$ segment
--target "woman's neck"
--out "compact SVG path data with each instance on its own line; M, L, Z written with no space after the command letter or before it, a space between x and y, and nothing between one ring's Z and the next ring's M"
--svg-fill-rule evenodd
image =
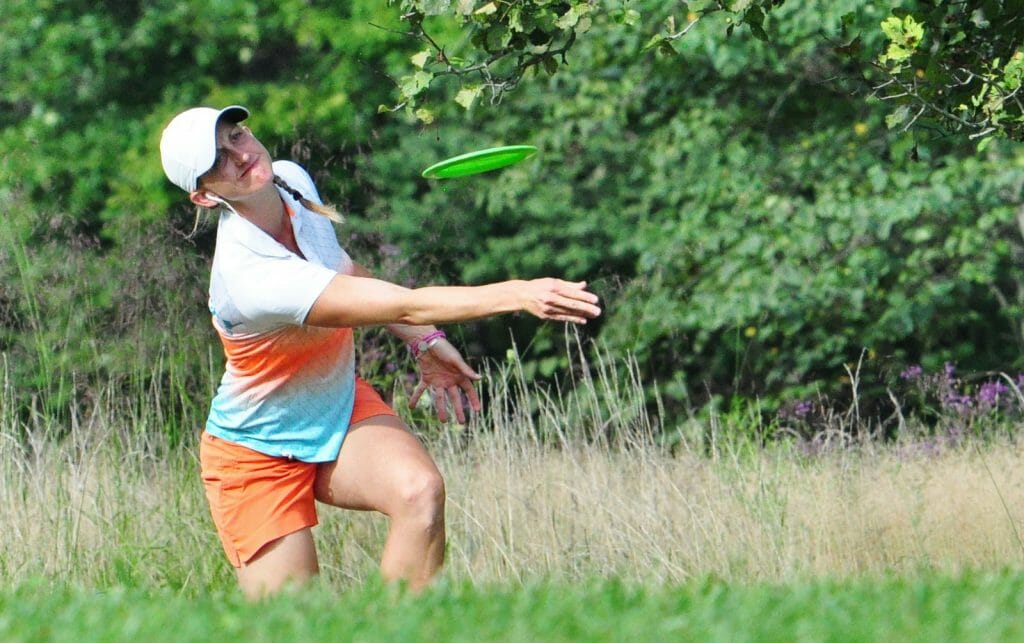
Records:
M276 239L280 237L284 229L284 218L286 214L285 207L279 193L273 184L269 184L266 188L241 200L236 200L233 205L237 213Z
M233 206L238 214L258 227L274 239L299 256L304 256L298 246L285 204L276 188L272 185L267 189L262 190L240 201L236 201Z

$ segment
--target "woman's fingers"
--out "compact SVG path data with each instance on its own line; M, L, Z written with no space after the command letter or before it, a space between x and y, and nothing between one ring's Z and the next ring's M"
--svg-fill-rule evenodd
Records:
M541 289L538 304L538 310L530 311L540 318L582 324L586 324L586 319L598 317L602 311L598 305L599 299L595 294L586 290L586 282L570 282L554 279L542 279L535 282Z
M597 304L599 297L595 294L586 290L587 282L582 281L578 282L560 282L569 286L569 289L562 287L559 291L563 294L568 294L574 296L574 298L592 304Z
M408 407L411 409L415 408L423 393L426 390L427 386L425 382L421 380L415 387L411 396L408 403Z
M479 412L482 407L478 394L472 382L464 379L460 382L462 389L465 393L470 405L470 408L474 411Z
M446 394L444 388L440 387L434 387L432 390L432 394L435 408L438 418L442 422L446 422L448 419Z
M447 389L448 402L454 407L456 418L459 424L465 424L465 415L460 390L457 386L453 385Z
M479 411L482 407L478 396L471 384L461 383L462 388L454 384L446 388L432 388L432 396L435 410L440 421L447 422L450 417L449 408L454 411L455 420L460 424L466 424L467 418L465 407L467 399L472 410ZM465 391L465 398L462 396Z

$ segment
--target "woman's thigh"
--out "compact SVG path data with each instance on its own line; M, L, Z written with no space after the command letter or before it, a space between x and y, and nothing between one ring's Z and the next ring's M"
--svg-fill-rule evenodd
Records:
M391 515L409 496L427 487L439 487L443 495L443 482L434 461L418 438L396 416L377 416L365 420L350 427L336 462L318 465L314 490L318 501L342 508L379 511Z
M310 528L305 528L269 542L257 552L251 560L236 570L238 581L245 594L252 598L276 591L289 582L301 583L317 574L319 569L316 551Z

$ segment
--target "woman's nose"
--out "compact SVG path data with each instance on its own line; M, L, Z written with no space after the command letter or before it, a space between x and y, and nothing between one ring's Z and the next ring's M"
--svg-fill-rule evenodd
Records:
M251 154L247 151L242 150L232 149L230 153L231 158L233 159L236 165L244 165L251 160Z

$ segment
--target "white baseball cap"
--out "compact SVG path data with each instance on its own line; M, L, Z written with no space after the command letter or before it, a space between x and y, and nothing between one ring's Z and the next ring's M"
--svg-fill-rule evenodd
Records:
M249 111L243 107L235 105L218 110L206 107L191 108L177 115L163 130L160 144L161 158L164 171L170 181L187 192L196 191L198 178L212 168L216 158L216 127L222 117L233 123L240 122L249 116Z

